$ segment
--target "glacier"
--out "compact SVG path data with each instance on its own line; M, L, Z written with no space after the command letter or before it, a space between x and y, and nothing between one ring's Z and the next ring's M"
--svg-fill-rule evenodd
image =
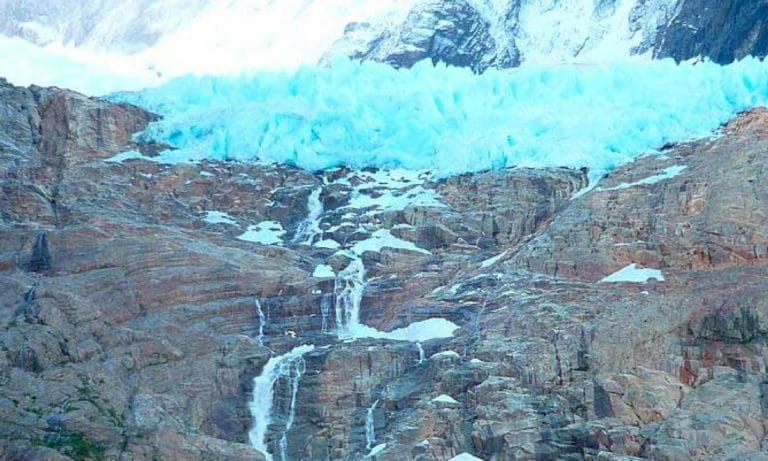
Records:
M338 60L328 68L304 67L294 72L265 71L234 77L183 77L156 88L110 95L112 100L139 105L164 117L139 135L140 140L163 143L172 147L160 154L159 162L174 163L208 159L289 163L312 171L342 166L427 170L439 178L463 173L510 167L588 167L591 179L667 143L708 136L739 112L765 103L768 96L768 65L752 57L724 67L710 62L676 64L671 60L593 65L570 65L491 70L479 75L467 70L423 61L407 71L376 63Z

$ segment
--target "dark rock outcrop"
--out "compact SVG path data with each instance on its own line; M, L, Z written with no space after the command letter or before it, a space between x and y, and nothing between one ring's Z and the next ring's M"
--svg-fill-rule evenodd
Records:
M31 257L29 263L28 270L34 272L42 272L51 268L51 258L48 243L47 236L44 232L37 236L36 242L34 245Z
M664 29L659 31L653 55L658 58L671 57L678 61L699 57L706 57L718 63L725 64L750 56L764 58L768 53L768 1L762 0L747 1L735 0L679 0L677 7L677 13Z

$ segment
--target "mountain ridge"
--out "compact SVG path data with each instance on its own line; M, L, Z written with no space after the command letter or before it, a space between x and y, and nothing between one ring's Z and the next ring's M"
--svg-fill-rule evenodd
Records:
M424 58L481 71L490 67L505 68L528 65L580 62L609 62L639 57L646 59L671 57L678 61L704 57L722 64L751 55L764 58L768 50L768 2L762 0L746 3L735 0L574 0L391 0L376 3L363 0L338 0L328 3L290 1L279 3L256 0L236 0L223 5L200 0L190 4L176 0L116 2L80 2L58 3L50 9L44 0L3 1L0 5L0 34L22 38L41 46L73 48L89 53L108 53L128 56L140 65L172 76L191 72L230 72L258 67L292 68L302 64L329 63L336 55L388 63L396 67L409 67ZM310 40L299 43L292 28L274 27L278 24L291 24Z

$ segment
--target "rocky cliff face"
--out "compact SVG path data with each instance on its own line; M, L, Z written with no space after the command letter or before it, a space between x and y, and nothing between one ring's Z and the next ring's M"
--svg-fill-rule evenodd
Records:
M429 0L416 3L404 19L393 24L367 23L355 23L348 26L343 37L335 45L330 54L341 53L356 59L383 62L398 67L412 67L416 62L426 59L461 67L469 67L479 72L491 67L507 68L519 65L521 61L515 43L505 39L505 29L514 26L514 11L495 10L490 4L485 8L478 8L475 2L468 0Z
M717 1L687 0L679 2L675 15L665 28L661 29L657 37L654 54L659 58L670 57L680 61L700 56L708 57L719 63L729 63L750 55L765 57L768 53L768 2L762 0L746 2L740 1Z
M720 137L675 146L621 168L585 194L586 172L563 169L511 169L440 180L394 172L336 170L313 174L286 166L207 162L170 166L144 161L105 161L127 149L156 150L158 146L135 146L130 138L154 117L134 107L115 105L58 89L18 88L0 84L0 386L0 459L201 459L260 460L265 456L249 445L254 382L271 359L302 345L315 345L276 380L264 444L277 460L363 459L445 460L466 451L484 459L763 459L766 448L766 369L768 225L763 211L768 203L762 171L768 166L768 111L744 113L724 128ZM344 273L353 263L357 254L365 270L359 303L361 323L385 331L433 318L449 319L461 327L451 338L417 342L340 337L337 311L346 300ZM603 278L633 263L639 267L660 270L664 280L645 283L600 283Z
M539 0L418 0L408 14L394 22L390 19L352 24L330 53L338 52L360 59L384 62L400 67L409 67L419 60L425 59L482 71L490 67L514 67L523 63L602 62L633 55L650 54L657 58L671 57L679 61L700 57L707 57L718 63L729 63L750 55L764 57L768 52L766 36L766 3L762 1L751 2L708 0L543 1Z

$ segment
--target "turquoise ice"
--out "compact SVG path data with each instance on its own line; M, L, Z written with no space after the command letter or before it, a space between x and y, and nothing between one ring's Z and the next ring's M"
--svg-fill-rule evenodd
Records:
M141 106L164 116L140 136L174 147L162 154L160 160L169 163L210 159L290 163L312 171L338 166L396 168L433 171L438 177L515 166L541 167L545 166L588 167L594 176L670 142L708 136L740 111L766 103L768 95L768 64L751 58L727 66L705 63L675 65L671 60L594 65L570 65L489 71L479 76L465 69L421 63L409 70L396 70L384 64L338 61L328 68L306 67L294 72L261 72L235 77L184 77L144 92L115 94L111 98Z

